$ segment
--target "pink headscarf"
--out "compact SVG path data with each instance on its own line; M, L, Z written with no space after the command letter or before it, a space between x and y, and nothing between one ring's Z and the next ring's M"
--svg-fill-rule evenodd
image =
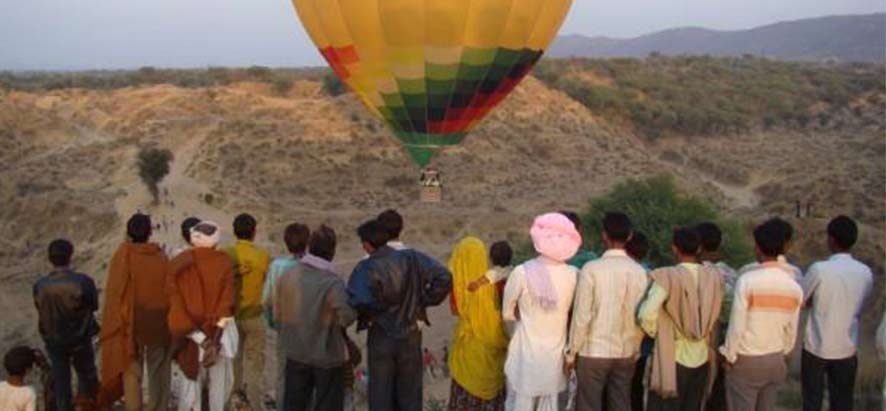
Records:
M563 263L575 255L581 245L582 239L571 220L559 213L550 213L537 216L530 231L535 250L542 256L555 262ZM556 308L557 298L549 272L542 258L530 261L526 266L526 271L528 290L531 297L542 307L547 310Z

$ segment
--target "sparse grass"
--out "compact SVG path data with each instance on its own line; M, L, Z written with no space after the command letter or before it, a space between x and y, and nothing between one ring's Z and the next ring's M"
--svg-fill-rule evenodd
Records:
M886 67L874 64L820 65L775 61L748 56L740 58L683 57L652 57L645 59L588 59L544 60L534 70L535 76L550 86L564 92L598 114L627 119L643 134L652 140L673 135L693 135L702 136L741 133L761 127L769 128L778 127L804 128L814 123L821 127L832 125L833 113L848 107L852 101L869 93L886 91L883 79Z

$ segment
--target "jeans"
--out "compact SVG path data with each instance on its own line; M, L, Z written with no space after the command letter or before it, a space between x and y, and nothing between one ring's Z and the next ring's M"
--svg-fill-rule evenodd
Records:
M803 411L818 411L822 410L823 396L826 387L829 395L830 410L852 411L854 402L854 387L858 364L857 355L843 359L829 360L820 358L804 350L802 354L801 376L802 380L803 406Z
M369 329L368 344L369 391L369 411L422 411L423 404L422 379L422 335L420 331L415 331L402 338L390 338L380 326L374 326Z
M282 410L291 411L343 411L345 394L344 385L344 374L343 367L327 368L318 368L287 359L285 371L285 389Z
M74 407L73 403L71 369L72 365L77 375L78 385L78 396L94 402L98 388L98 381L94 349L90 341L75 348L46 347L51 365L51 372L53 379L57 411L72 411Z

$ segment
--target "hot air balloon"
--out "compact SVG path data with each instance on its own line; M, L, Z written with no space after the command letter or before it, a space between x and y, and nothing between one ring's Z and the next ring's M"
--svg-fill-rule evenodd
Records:
M572 0L292 0L298 16L315 45L339 78L352 89L369 110L390 127L416 163L423 169L442 147L459 144L473 127L508 95L529 72L555 36L571 5Z

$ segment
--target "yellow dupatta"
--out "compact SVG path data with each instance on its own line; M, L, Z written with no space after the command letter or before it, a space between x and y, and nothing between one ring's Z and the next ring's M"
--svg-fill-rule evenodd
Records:
M457 309L458 322L454 331L449 363L451 374L454 380L469 393L483 400L492 400L500 394L504 384L504 365L508 342L504 331L500 305L495 284L488 284L473 292L467 290L469 284L485 275L489 267L489 262L486 248L482 241L474 237L467 237L456 246L448 265L453 277L453 286L452 291Z

